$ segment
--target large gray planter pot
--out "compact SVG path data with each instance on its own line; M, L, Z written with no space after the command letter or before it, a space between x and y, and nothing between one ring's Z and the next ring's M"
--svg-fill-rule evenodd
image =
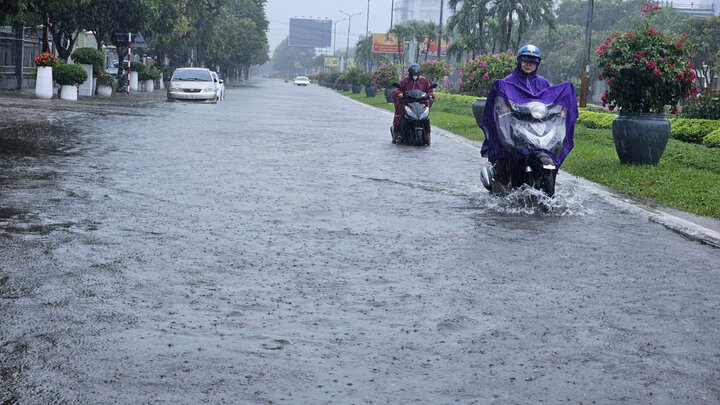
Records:
M345 84L344 86L343 84L342 90L347 92L351 90L351 85L349 84Z
M361 93L363 87L360 85L352 85L351 89L353 94L357 94Z
M473 102L472 107L473 115L474 115L477 125L480 126L482 121L485 109L486 104L486 100L484 99L477 99Z
M374 86L370 85L365 87L365 93L367 97L375 97L377 94L377 88Z
M612 123L612 133L615 146L620 162L624 164L634 164L657 165L670 137L670 122L664 114L624 112L615 117Z
M384 93L387 103L394 103L394 101L392 97L392 95L395 89L393 88L386 88L385 90L384 88Z

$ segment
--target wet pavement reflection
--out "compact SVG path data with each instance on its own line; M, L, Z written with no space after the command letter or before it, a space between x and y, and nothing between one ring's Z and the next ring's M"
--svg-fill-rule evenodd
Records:
M487 195L479 179L477 151L438 135L430 148L399 147L389 143L390 116L316 86L301 88L270 79L227 91L227 100L216 105L152 102L141 106L56 108L27 99L23 108L2 104L0 138L0 403L510 403L543 402L710 403L720 400L717 372L720 366L719 332L720 270L718 251L686 240L658 225L606 204L570 184L560 184L556 200L526 205L527 190L502 198Z

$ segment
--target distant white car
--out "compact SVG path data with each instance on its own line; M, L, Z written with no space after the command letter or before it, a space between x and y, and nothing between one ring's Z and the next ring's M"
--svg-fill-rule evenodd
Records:
M304 76L299 76L295 78L294 83L295 85L300 86L307 86L311 83L308 77Z

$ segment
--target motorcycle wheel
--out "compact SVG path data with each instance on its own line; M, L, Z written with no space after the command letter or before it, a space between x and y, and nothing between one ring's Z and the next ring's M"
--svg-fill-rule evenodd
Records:
M552 198L555 193L555 187L557 171L555 170L542 170L533 173L532 187L544 192L547 196Z

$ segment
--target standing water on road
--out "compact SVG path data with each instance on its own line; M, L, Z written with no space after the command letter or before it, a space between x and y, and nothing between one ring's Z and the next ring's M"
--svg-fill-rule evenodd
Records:
M451 403L595 402L600 403L710 403L720 401L717 372L720 367L718 306L720 278L717 250L688 241L666 229L597 200L586 191L561 181L558 195L546 211L521 205L528 191L504 197L492 196L481 187L477 150L438 135L430 148L402 148L391 144L388 131L392 117L317 86L299 87L268 79L228 90L226 100L216 105L165 103L109 109L81 103L72 105L27 101L24 110L41 117L58 105L83 111L84 122L62 119L62 131L43 131L18 138L12 130L0 129L0 145L24 145L20 152L0 155L0 403Z

